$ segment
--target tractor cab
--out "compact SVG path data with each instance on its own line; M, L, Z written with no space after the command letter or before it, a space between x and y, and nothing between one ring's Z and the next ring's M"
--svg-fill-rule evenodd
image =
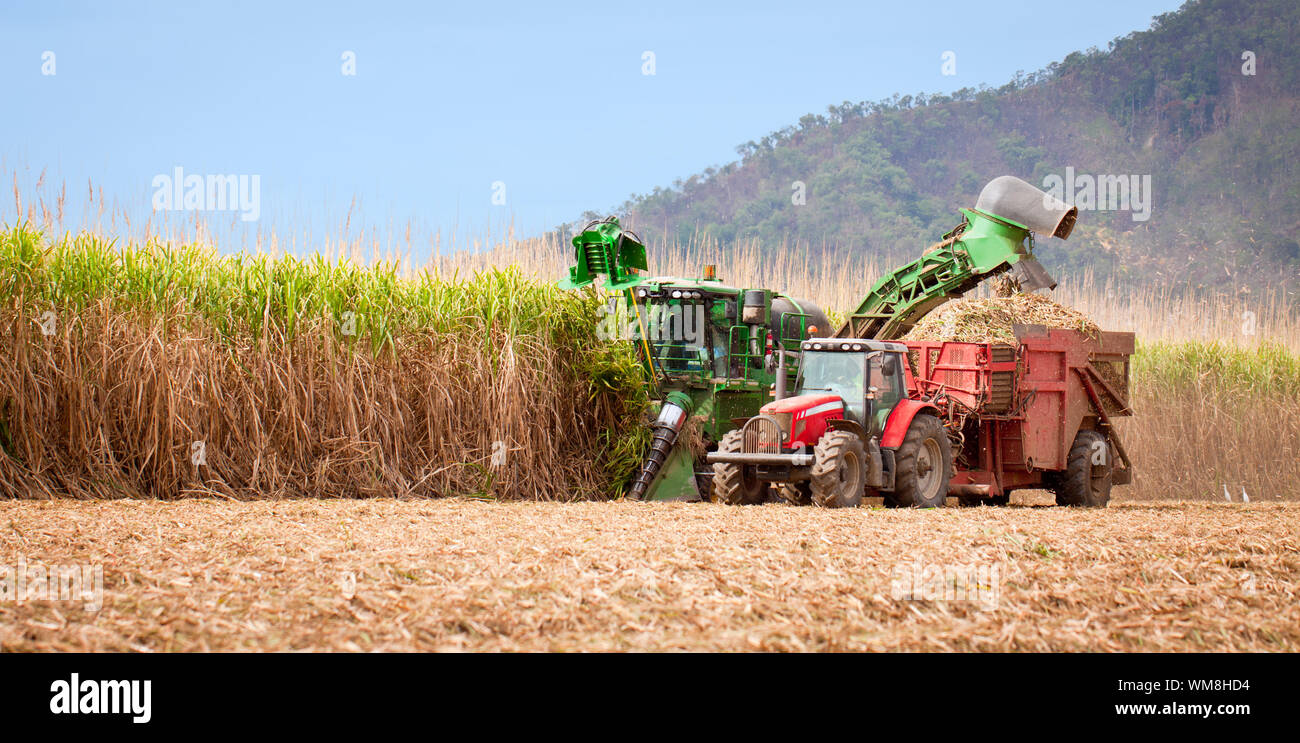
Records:
M908 396L905 372L907 346L902 344L859 339L810 339L802 343L802 356L793 396L768 403L760 412L773 418L784 429L783 438L787 447L813 446L834 420L844 419L861 428L864 439L880 435L894 407Z
M803 358L795 388L795 395L817 394L830 392L840 397L844 404L844 417L854 420L870 432L879 433L894 406L907 395L906 381L903 372L906 348L903 344L853 339L841 340L812 340L802 344Z

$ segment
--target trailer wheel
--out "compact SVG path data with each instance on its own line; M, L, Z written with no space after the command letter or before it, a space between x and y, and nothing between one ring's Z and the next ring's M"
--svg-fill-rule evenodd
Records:
M919 414L913 419L903 442L896 454L895 490L885 499L889 505L905 507L939 507L943 505L952 475L952 452L948 437L938 418L928 414Z
M824 435L814 449L815 460L811 470L810 491L812 502L818 506L830 508L859 506L863 500L865 477L865 450L861 438L850 431L831 431Z
M745 505L762 503L766 498L768 486L756 477L756 468L752 465L743 465L736 463L714 463L711 490L712 501L732 505ZM739 453L742 449L742 430L736 429L724 435L718 446L717 452Z
M1103 434L1090 430L1082 430L1076 435L1068 456L1066 470L1057 476L1054 490L1057 505L1076 507L1105 507L1109 500L1112 483L1109 445Z
M784 500L792 505L803 506L812 504L811 487L809 482L805 481L803 482L781 484L777 488L778 495Z

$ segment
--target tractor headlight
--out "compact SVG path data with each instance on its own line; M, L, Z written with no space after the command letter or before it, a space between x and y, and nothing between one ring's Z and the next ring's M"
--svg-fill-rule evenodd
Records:
M682 289L673 289L673 299L682 299Z
M642 288L637 291L637 296L643 298L648 297L648 291L644 288Z
M787 412L783 413L774 413L771 417L776 421L782 432L782 441L787 443L791 438L793 417L792 413Z

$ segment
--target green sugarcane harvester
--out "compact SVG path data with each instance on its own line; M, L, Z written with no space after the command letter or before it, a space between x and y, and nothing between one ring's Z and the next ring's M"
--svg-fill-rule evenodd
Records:
M743 424L775 395L779 400L796 377L802 340L829 335L829 320L818 305L770 289L734 287L722 284L708 265L701 280L670 277L642 278L647 266L644 243L612 218L588 224L573 240L577 263L560 285L565 288L587 287L603 274L605 289L625 295L624 310L634 319L644 362L655 386L654 398L658 408L650 450L628 496L640 500L698 500L709 494L712 472L702 453L697 461L690 442L679 439L690 417L699 422L700 448L713 450L725 434ZM984 187L973 209L962 209L963 221L921 256L879 278L834 337L892 340L903 336L930 311L997 275L1011 271L1024 291L1057 285L1033 256L1033 232L1065 239L1074 227L1077 210L1019 179L1003 175Z
M573 240L577 261L561 288L584 288L603 275L605 290L622 293L625 301L611 305L610 328L625 328L637 344L654 388L652 394L656 407L651 447L627 497L639 500L700 500L708 493L712 470L702 457L722 436L753 415L769 400L773 385L793 382L797 368L783 359L796 359L802 340L830 332L830 320L817 305L770 289L728 286L716 277L713 266L705 266L702 278L648 277L645 246L635 234L622 228L615 217L588 224ZM780 363L772 363L776 346L786 350ZM688 425L695 429L687 442L680 439Z

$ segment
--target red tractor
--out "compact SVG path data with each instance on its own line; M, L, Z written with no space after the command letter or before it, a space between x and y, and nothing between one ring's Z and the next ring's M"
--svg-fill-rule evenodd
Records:
M966 504L1004 504L1016 488L1052 489L1060 505L1105 506L1113 484L1129 483L1131 467L1110 417L1131 414L1127 404L1128 360L1133 351L1132 333L1101 333L1095 338L1076 331L1017 325L1018 344L880 341L848 338L815 338L804 342L794 396L769 402L756 416L726 436L707 460L715 465L712 492L716 501L737 504L762 502L773 484L787 501L832 507L857 506L866 494L879 495L890 506L937 507L951 494Z

